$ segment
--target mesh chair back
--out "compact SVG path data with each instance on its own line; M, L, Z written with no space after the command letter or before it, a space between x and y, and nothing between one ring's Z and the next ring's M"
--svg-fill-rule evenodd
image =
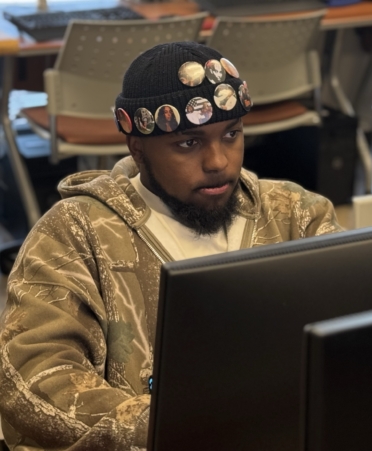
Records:
M238 18L232 18L222 17L218 19L209 42L210 46L218 50L238 68L241 78L246 80L255 104L265 104L290 98L309 91L320 85L320 76L317 55L314 50L319 31L320 20L325 13L325 9L312 12L287 15L280 15L268 17Z
M46 71L45 84L48 95L48 110L51 115L59 114L72 116L105 118L112 114L110 109L117 95L121 91L123 75L132 61L141 53L157 44L179 41L194 41L198 39L200 28L207 13L200 13L194 15L155 21L145 20L109 21L72 21L66 31L64 45L60 52L54 69Z

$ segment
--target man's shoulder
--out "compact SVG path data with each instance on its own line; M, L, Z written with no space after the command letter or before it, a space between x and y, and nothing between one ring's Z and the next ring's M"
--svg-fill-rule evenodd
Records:
M285 180L258 179L258 182L261 195L272 196L282 196L288 198L296 198L310 194L310 192L297 183L291 181Z
M276 211L285 216L290 217L295 213L300 211L309 213L309 215L314 216L326 210L333 211L333 206L331 201L322 195L308 190L300 185L294 182L286 180L282 180L260 179L253 173L243 169L242 172L242 179L252 194L257 200L256 204L262 215L263 211Z
M283 200L291 201L291 203L300 203L304 206L306 205L309 207L316 204L326 204L331 203L328 199L321 194L311 191L294 182L285 180L279 180L259 179L260 195L261 199L264 197L277 200L283 199Z
M264 199L275 199L279 200L280 198L289 200L291 199L296 201L302 199L315 196L320 198L321 196L315 193L310 192L295 182L284 180L261 179L254 173L246 169L242 168L241 173L241 179L250 192L253 197L261 203Z

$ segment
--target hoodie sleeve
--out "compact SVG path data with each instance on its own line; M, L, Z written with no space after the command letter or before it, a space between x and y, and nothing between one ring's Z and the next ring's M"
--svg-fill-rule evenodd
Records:
M331 233L340 232L344 230L338 222L334 207L331 201L322 195L308 191L298 185L293 183L291 186L291 206L293 214L297 224L300 238L311 237L318 236Z
M323 196L305 189L295 183L287 181L260 180L260 195L262 203L261 212L262 219L259 223L259 228L260 232L259 239L260 244L268 244L281 241L286 241L332 233L343 231L343 228L339 225L332 202Z
M81 451L85 450L136 451L146 448L150 396L137 391L123 375L115 388L107 382L106 373L115 369L107 366L108 338L115 328L114 335L128 336L125 322L119 316L117 311L107 301L107 293L103 289L105 273L99 267L105 264L102 258L94 251L95 247L90 238L89 224L69 218L69 227L55 227L55 210L37 223L22 247L8 282L8 302L1 319L0 352L0 410L4 435L11 449L60 450ZM57 213L62 223L67 221L62 205ZM117 343L125 350L125 340Z

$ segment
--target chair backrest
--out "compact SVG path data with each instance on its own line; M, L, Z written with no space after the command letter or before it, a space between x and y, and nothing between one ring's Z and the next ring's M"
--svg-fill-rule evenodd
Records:
M112 115L111 108L117 95L121 91L123 75L132 61L141 53L157 44L179 41L198 41L199 31L207 13L200 13L195 15L156 20L94 21L72 21L66 31L64 45L59 54L54 68L45 72L45 88L48 95L48 112L52 115L65 115L81 117L105 118Z
M219 51L237 67L241 78L246 79L254 104L264 104L295 97L319 87L321 82L318 56L315 48L321 18L325 13L324 9L311 12L272 16L244 18L221 17L217 20L208 44Z

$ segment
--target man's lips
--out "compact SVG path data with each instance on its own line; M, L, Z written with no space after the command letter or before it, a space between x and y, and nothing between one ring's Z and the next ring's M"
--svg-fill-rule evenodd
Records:
M198 188L197 191L202 194L209 195L219 195L224 194L229 188L230 184L231 183L227 182L226 183L217 185Z

